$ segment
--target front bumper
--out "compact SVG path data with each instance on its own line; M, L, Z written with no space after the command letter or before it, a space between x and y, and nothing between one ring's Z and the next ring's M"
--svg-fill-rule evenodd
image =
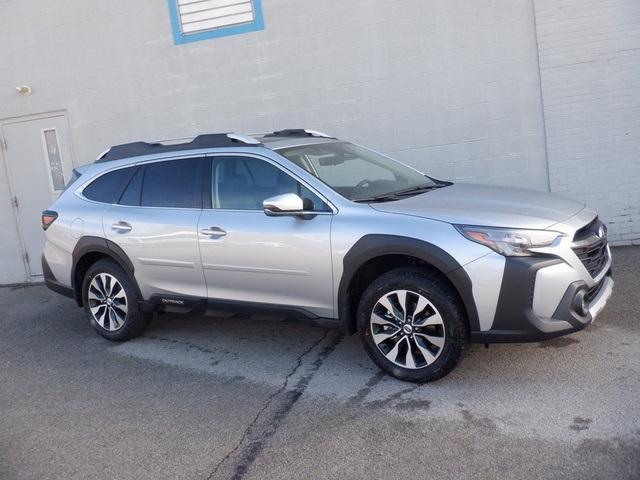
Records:
M549 339L581 330L594 321L605 306L612 293L614 283L611 273L611 259L610 254L606 266L596 278L577 274L560 259L551 257L512 257L506 259L502 284L494 318L490 329L483 331L471 331L471 341L486 343L533 342ZM583 312L576 301L576 295L586 296L586 307Z

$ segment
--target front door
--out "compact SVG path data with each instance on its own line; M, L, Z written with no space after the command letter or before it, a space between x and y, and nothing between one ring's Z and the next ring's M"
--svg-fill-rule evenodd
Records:
M276 307L296 307L323 317L334 317L330 236L332 213L329 207L316 195L282 169L263 159L239 155L235 156L214 157L212 167L212 208L203 210L199 224L200 250L209 299L266 304ZM293 216L269 217L262 211L262 200L283 193L295 193L306 199L307 209L318 210L318 215L305 219Z
M28 273L31 277L42 275L41 256L44 243L44 235L41 225L41 214L56 198L71 178L73 166L67 121L63 113L50 116L0 121L0 126L12 195L12 200L15 210Z

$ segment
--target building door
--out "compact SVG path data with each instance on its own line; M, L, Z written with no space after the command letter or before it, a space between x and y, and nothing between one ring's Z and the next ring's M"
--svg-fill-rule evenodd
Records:
M48 116L40 116L0 121L0 130L10 183L13 206L15 210L28 276L32 277L42 275L41 258L44 241L44 233L41 227L41 212L49 207L63 189L72 175L73 167L67 121L64 114L59 113Z

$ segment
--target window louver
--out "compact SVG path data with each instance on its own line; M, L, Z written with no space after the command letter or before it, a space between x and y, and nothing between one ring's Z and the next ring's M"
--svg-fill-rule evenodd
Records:
M188 35L228 27L251 23L255 21L255 12L252 0L177 0L178 11L180 27L183 34Z

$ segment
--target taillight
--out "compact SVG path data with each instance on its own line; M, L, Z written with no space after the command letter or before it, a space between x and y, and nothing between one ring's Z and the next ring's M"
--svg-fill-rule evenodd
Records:
M42 212L41 218L42 228L46 231L50 226L58 217L58 213L54 211L48 210L46 210Z

